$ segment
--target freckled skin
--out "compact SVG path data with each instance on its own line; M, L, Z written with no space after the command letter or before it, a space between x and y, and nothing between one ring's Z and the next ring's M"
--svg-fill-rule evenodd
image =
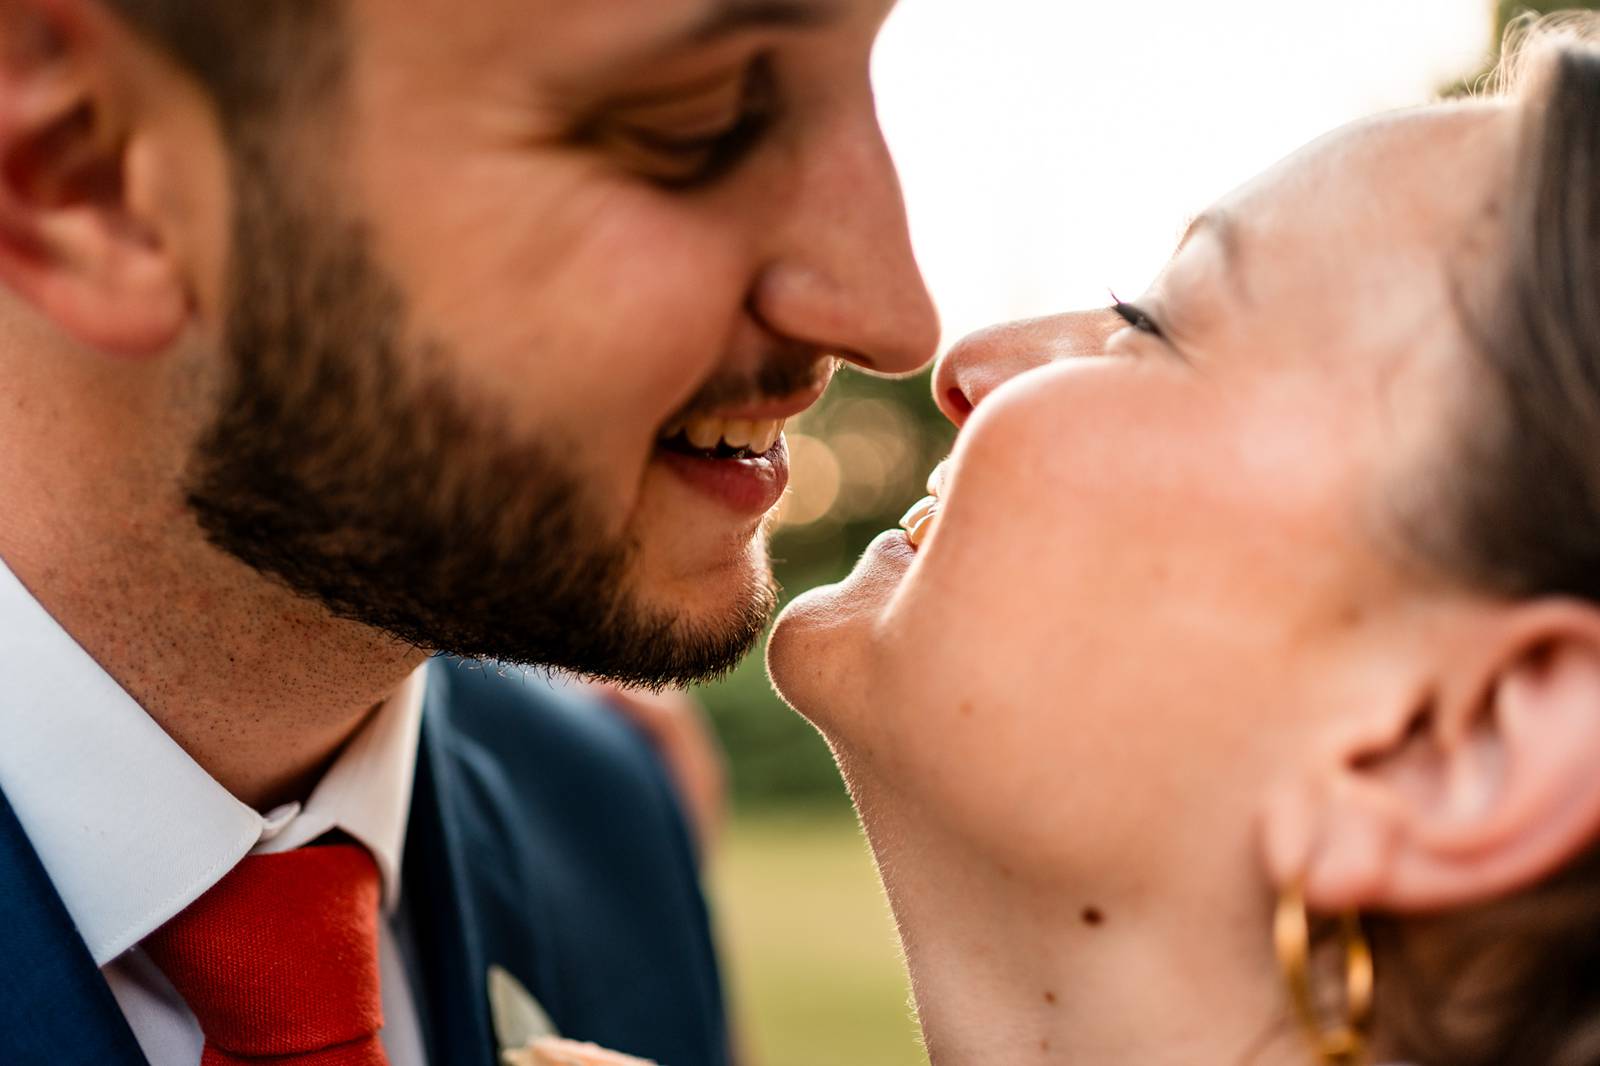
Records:
M1348 728L1363 709L1410 700L1407 669L1393 668L1397 649L1427 642L1442 618L1471 618L1490 607L1412 567L1375 522L1400 478L1437 449L1470 347L1458 313L1456 281L1486 263L1462 250L1504 248L1487 205L1509 173L1518 126L1515 108L1496 102L1424 109L1356 124L1311 145L1217 205L1232 230L1199 229L1142 298L1170 336L1138 331L1102 308L991 328L954 346L935 373L935 398L962 430L945 474L939 522L912 559L871 551L845 581L797 596L769 640L769 667L779 692L825 734L843 766L895 912L932 1061L941 1066L1024 1060L1037 1054L1042 1033L1059 1062L1137 1062L1145 1066L1237 1061L1283 1004L1269 933L1274 890L1259 847L1262 818L1287 773L1318 781L1329 733ZM1256 1063L1304 1062L1292 1025Z

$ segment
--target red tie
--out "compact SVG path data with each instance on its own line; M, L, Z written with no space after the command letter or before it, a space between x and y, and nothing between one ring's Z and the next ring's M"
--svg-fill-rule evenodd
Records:
M141 944L195 1014L205 1038L202 1066L248 1066L269 1058L273 1066L388 1066L377 1034L382 1025L377 949L379 896L378 872L368 852L355 845L329 845L245 858L218 884Z

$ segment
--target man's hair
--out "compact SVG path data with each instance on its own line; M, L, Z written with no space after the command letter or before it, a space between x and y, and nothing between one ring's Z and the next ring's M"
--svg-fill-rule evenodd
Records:
M1472 349L1470 398L1429 473L1438 511L1411 531L1409 548L1433 568L1483 592L1514 599L1564 595L1600 604L1600 15L1572 13L1513 24L1495 85L1521 108L1520 138L1504 215L1505 246L1485 298L1462 297ZM1378 1028L1385 1053L1396 1060L1443 1066L1597 1066L1600 1051L1600 844L1530 890L1474 908L1418 917L1375 915L1367 919L1378 963Z
M342 68L342 0L102 0L108 7L195 78L212 97L225 126L231 132L248 122L273 119L291 102L328 90L337 80Z

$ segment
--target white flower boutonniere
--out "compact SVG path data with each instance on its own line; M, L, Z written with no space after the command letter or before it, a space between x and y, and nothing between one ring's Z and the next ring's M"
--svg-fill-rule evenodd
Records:
M656 1066L649 1061L600 1048L596 1045L552 1038L536 1040L520 1051L503 1053L502 1060L505 1066Z
M506 970L498 966L491 966L487 973L488 997L502 1066L657 1066L647 1060L610 1051L596 1045L561 1039L550 1017L535 997Z

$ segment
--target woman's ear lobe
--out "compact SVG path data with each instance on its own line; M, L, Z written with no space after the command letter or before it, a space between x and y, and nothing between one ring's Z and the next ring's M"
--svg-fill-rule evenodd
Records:
M66 333L90 347L113 355L142 356L165 350L183 328L188 304L182 281L151 219L142 217L130 194L129 177L135 134L117 102L103 37L72 17L87 10L78 0L4 0L0 21L0 280Z
M1600 608L1565 601L1519 607L1494 640L1472 653L1478 662L1457 664L1468 681L1417 710L1405 730L1385 745L1352 750L1305 803L1309 810L1300 872L1309 906L1323 911L1363 908L1409 911L1445 909L1484 901L1535 884L1600 838Z

